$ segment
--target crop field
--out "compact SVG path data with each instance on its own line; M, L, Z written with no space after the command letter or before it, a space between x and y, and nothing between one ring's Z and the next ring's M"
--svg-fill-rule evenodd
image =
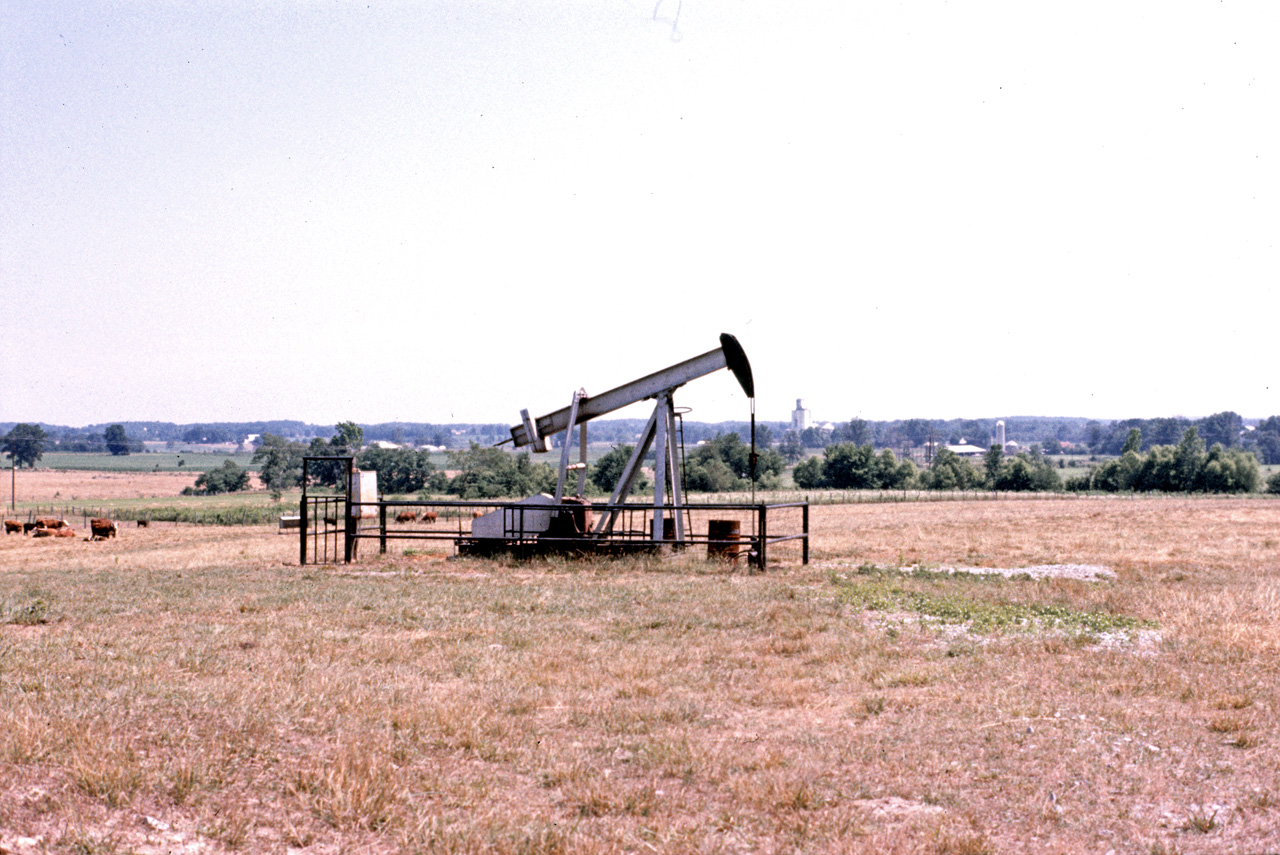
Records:
M107 453L45 452L38 463L42 469L61 470L75 470L99 472L158 472L193 473L193 478L206 471L218 468L227 460L232 460L236 465L246 469L257 468L252 462L253 453L170 452L169 451L115 456Z
M6 536L0 543L0 852L119 853L626 853L1261 853L1278 851L1280 824L1280 500L1200 497L911 502L814 506L812 564L803 567L792 553L764 574L679 554L614 562L505 562L454 558L441 548L365 557L349 566L298 567L296 540L267 527L154 523L103 542Z

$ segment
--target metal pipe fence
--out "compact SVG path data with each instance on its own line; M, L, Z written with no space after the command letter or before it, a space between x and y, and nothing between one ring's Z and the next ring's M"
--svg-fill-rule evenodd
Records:
M447 545L455 555L509 555L522 559L550 555L626 555L666 549L706 551L707 558L734 561L744 559L755 568L765 569L776 550L795 551L802 564L809 561L809 506L805 501L769 504L705 503L663 509L661 536L653 537L654 505L637 503L547 505L505 501L386 500L355 502L340 496L309 496L303 500L299 530L300 564L337 562L340 544L344 561L354 559L361 541L377 541L379 553L385 553L391 540ZM477 519L492 514L502 514L485 529L499 528L499 536L479 537L471 529ZM605 533L594 532L595 522L606 514L612 520ZM677 512L683 525L675 526ZM683 528L683 540L675 535Z

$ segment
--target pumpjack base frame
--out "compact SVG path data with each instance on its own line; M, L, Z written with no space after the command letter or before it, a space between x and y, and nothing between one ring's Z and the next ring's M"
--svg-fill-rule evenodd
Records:
M522 560L548 557L587 558L599 556L613 558L657 553L664 547L678 546L683 548L688 544L674 544L669 542L636 540L618 541L584 539L554 539L460 538L455 543L459 555L481 557L511 556Z
M355 560L358 541L369 540L379 553L386 553L389 541L407 541L429 549L449 546L457 555L484 556L508 555L520 560L551 556L590 558L649 554L667 549L695 551L712 559L736 558L762 570L783 555L809 563L809 506L807 502L768 504L690 503L678 510L686 522L683 541L675 535L674 508L668 507L663 515L663 539L652 538L653 506L640 504L567 506L552 511L584 533L562 536L569 526L536 532L523 527L524 522L546 507L499 501L396 500L356 501L342 496L308 496L302 506L304 517L299 528L302 565ZM507 513L516 525L502 537L477 537L467 530L478 515L497 512ZM617 513L616 523L605 536L593 533L583 517L585 509L596 515ZM712 522L739 522L736 538L712 534ZM420 521L405 523L395 521L400 511L413 511ZM322 536L326 549L308 543Z
M664 522L664 538L655 540L644 526L636 527L635 518L604 535L589 533L567 536L514 530L504 537L460 536L453 541L458 555L483 557L508 556L521 560L553 556L576 558L619 557L696 549L710 559L741 560L758 569L765 569L771 548L793 541L799 542L801 563L808 564L809 528L808 502L778 504L688 504L678 512L686 518L682 537L676 534L672 509L668 507ZM617 512L625 521L631 514L644 518L652 515L653 507L641 505L587 505L596 515ZM728 518L737 533L727 538L712 534L713 518ZM520 505L507 505L514 513Z

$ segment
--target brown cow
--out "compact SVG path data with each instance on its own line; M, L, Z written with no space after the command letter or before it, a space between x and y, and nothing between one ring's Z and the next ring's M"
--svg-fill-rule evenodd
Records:
M422 521L429 523L434 523L437 519L437 512L433 510L424 510L421 516Z
M68 526L64 525L58 528L36 527L33 531L32 536L36 538L45 537L76 537L76 532Z
M23 529L22 522L15 520L10 520L6 519L4 522L5 531L6 535L13 533L21 533Z
M38 523L34 522L24 522L23 525L23 535L30 533L34 529L38 527Z
M64 520L55 518L36 518L36 526L51 529L59 529L64 527L68 524Z
M137 527L148 527L149 521L145 519L137 519L136 522Z
M105 539L117 536L117 526L112 520L103 518L94 518L90 520L91 536L93 540Z
M395 520L402 523L416 521L418 517L416 512L411 510L405 510L396 514Z
M486 511L476 509L471 512L472 519L477 519L485 515Z

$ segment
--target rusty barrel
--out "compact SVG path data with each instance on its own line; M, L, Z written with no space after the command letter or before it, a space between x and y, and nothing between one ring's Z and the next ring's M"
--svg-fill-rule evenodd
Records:
M708 520L708 558L732 561L736 561L740 553L740 520L716 520Z
M675 523L675 519L671 517L664 517L662 521L662 540L667 541L674 541L676 538ZM653 524L651 520L648 527L651 535L653 531Z

